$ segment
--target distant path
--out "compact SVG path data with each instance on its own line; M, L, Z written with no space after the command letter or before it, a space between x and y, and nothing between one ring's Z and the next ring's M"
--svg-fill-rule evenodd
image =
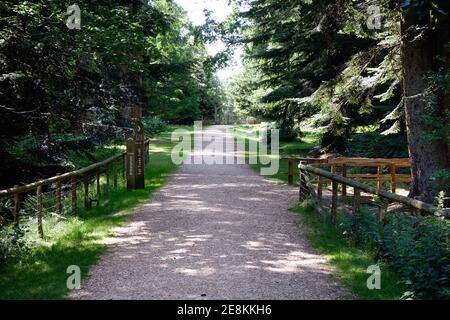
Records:
M154 194L152 201L136 211L129 223L118 231L107 252L90 272L90 277L72 297L76 299L339 299L346 291L339 287L325 263L325 259L309 247L303 227L296 224L296 216L287 210L294 205L298 196L296 188L270 183L246 165L184 165L170 179L167 185ZM224 133L226 126L214 126L205 130L205 135L218 131Z

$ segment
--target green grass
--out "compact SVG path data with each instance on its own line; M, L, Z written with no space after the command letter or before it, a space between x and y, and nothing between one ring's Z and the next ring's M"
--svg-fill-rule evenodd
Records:
M297 141L287 142L280 141L280 151L278 156L270 155L272 159L276 158L280 159L284 157L308 157L311 150L318 145L320 137L317 133L309 132L305 132L303 137ZM251 155L248 147L249 141L247 134L259 129L258 125L242 125L234 127L234 136L246 139L246 154L247 160ZM276 183L288 183L288 161L280 161L280 166L277 174L271 176L267 176L268 179ZM258 164L252 164L251 167L259 173L260 169L268 166L262 165L258 160ZM294 183L298 183L298 167L294 166Z
M290 210L299 214L300 220L298 222L307 227L309 240L312 246L328 259L328 260L337 270L337 276L341 279L342 283L352 291L356 299L373 300L398 300L408 290L401 284L398 276L384 265L380 265L381 271L381 290L369 290L367 287L367 279L371 275L365 272L369 266L376 264L373 257L375 256L374 252L355 247L346 240L337 230L334 226L321 220L317 214L312 208L303 205L299 205Z
M169 174L175 170L176 166L172 163L170 155L173 144L170 141L170 136L167 132L159 141L152 141L150 162L145 171L146 181L146 188L142 190L127 191L123 183L116 191L111 191L109 195L101 197L101 205L88 211L80 210L78 218L70 217L63 219L50 218L46 222L46 240L37 240L35 229L31 229L28 236L35 239L36 243L30 254L19 262L6 264L0 268L0 299L65 299L69 292L66 286L67 276L66 271L69 266L76 265L81 268L82 278L86 277L91 266L95 265L106 247L106 239L114 235L115 230L126 222L130 216L134 208L147 202L153 192L164 184Z

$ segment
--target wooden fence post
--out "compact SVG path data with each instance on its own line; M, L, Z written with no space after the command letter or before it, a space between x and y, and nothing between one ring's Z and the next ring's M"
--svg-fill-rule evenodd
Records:
M336 174L337 170L337 165L336 164L332 164L331 168L331 172L334 174Z
M19 227L20 223L20 196L17 192L15 195L14 193L14 207L13 207L14 223L15 227ZM17 188L18 186L19 185L15 185L14 188Z
M343 165L342 168L342 176L345 178L347 178L347 165ZM342 187L342 196L345 197L346 197L347 193L347 185L343 184Z
M126 180L126 171L127 173L126 158L127 158L126 154L123 154L122 159L122 178L125 182Z
M288 163L288 183L289 185L293 185L294 183L294 160L290 159Z
M71 197L72 211L72 215L77 215L77 184L76 177L72 177L71 180Z
M108 163L106 166L106 189L105 193L108 194L109 194L110 184L110 166Z
M307 196L306 192L305 192L307 188L306 182L304 176L305 173L303 171L299 166L299 201L301 202L305 200L306 200ZM304 164L302 163L304 162L300 162L300 165Z
M322 183L323 178L320 176L318 176L318 183L317 194L319 199L321 200L322 198L323 191L322 186L323 188L323 181Z
M45 238L44 237L43 226L42 217L43 219L43 203L42 186L38 186L37 189L37 214L38 228L38 232L41 239Z
M391 191L392 193L396 193L397 180L396 171L396 166L397 165L393 164L390 166L391 182Z
M360 189L354 187L353 203L352 210L352 226L351 226L353 234L356 234L357 230L357 225L359 221L359 217L358 213L360 209L361 204Z
M361 202L360 193L360 189L356 188L354 188L353 204L352 213L354 215L356 215L358 212L360 208Z
M114 175L113 177L114 189L117 190L118 184L118 162L116 158L114 161Z
M383 184L382 185L382 180L383 168L381 165L377 167L377 188L380 189L381 189Z
M382 201L380 204L378 212L378 220L379 222L383 222L385 218L385 215L387 211L388 206L388 202L383 200Z
M97 197L99 200L101 192L100 179L100 170L98 170L96 174L96 187Z
M320 200L315 191L315 189L311 182L308 171L303 174L303 177L307 188L307 192L308 196L311 196L311 199L316 210L319 214L322 219L326 221L327 215L327 213L323 208L320 202Z
M338 190L338 184L336 181L332 181L332 195L331 214L331 222L334 224L336 222L337 212Z
M62 185L61 181L57 181L56 184L56 203L57 213L58 215L62 215ZM58 177L61 174L57 174Z
M89 179L87 176L84 180L84 197L85 209L90 209L89 192Z

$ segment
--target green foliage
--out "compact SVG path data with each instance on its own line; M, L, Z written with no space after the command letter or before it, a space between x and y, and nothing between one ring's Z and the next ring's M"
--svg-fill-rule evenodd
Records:
M322 222L315 212L299 207L294 211L306 214L306 222L314 227L314 242L325 254L329 254L328 250L330 246L339 244L340 249L332 251L334 255L344 250L352 254L344 255L346 259L363 250L370 260L361 265L354 260L348 267L341 256L335 262L338 266L347 268L345 278L351 280L350 284L356 286L356 290L365 295L369 293L361 288L362 283L354 283L356 275L352 275L352 271L356 268L366 268L371 264L377 263L390 268L382 268L382 289L380 295L386 290L386 286L397 292L397 299L401 295L403 299L450 299L450 241L450 222L434 217L419 217L397 214L389 215L384 225L379 223L376 216L373 212L363 209L355 216L339 211L336 226ZM395 276L388 270L395 270ZM342 242L343 238L347 240L344 245Z
M331 264L337 268L337 275L345 285L349 287L357 298L371 300L398 300L407 289L400 281L400 277L388 266L378 261L382 274L382 283L381 290L369 290L367 287L367 279L369 275L366 271L368 267L378 263L375 259L374 251L362 246L356 247L343 236L343 231L330 224L324 222L311 207L311 203L306 202L293 208L292 211L296 212L300 214L300 223L307 227L307 235L312 245L320 251L320 253L327 257Z
M168 125L167 122L164 121L157 118L146 117L143 120L146 136L153 136L162 132L166 130Z
M387 0L362 1L306 1L286 0L282 4L277 0L236 1L245 9L235 19L234 29L240 30L241 37L230 36L230 43L238 42L245 46L245 71L231 82L237 84L231 87L235 108L250 111L252 115L293 127L308 119L310 126L321 129L323 134L322 145L324 151L343 151L353 127L378 123L384 119L380 132L387 131L393 127L397 128L402 119L398 116L387 118L398 105L401 99L400 84L401 75L399 29L398 21L400 5L397 9ZM372 30L367 27L368 9L372 4L379 7L383 16L382 29ZM239 98L239 85L244 86L248 93Z
M280 148L278 158L289 157L307 157L313 148L317 147L319 142L319 135L311 132L302 132L300 140L298 135L296 140L290 141L280 141ZM260 129L260 126L263 126L269 128L278 128L275 124L263 125L239 125L234 127L234 134L235 136L245 140L246 144L246 155L247 159L251 155L249 151L249 143L248 134ZM280 167L277 174L266 177L276 183L288 183L288 162L286 161L280 161ZM259 156L257 163L251 166L259 173L260 173L261 168L267 167L261 163ZM298 183L298 167L294 165L294 183ZM270 136L268 136L268 141L270 141ZM270 156L274 158L274 155Z
M15 143L10 144L10 154L24 162L32 163L40 161L36 159L34 151L38 148L39 144L38 142L38 138L32 135L27 135L17 139Z
M450 224L446 221L432 217L424 218L398 217L392 217L388 221L384 229L382 241L380 245L380 257L388 262L398 273L402 275L403 280L408 287L413 296L419 299L450 299Z
M173 144L165 142L171 135L163 134L160 141L154 141L151 145L150 165L145 168L146 188L141 190L128 191L125 184L120 182L118 190L110 190L110 195L100 197L100 205L87 212L79 202L79 217L68 216L61 218L44 216L44 232L46 236L45 240L40 240L37 232L36 223L30 225L30 229L24 238L35 243L28 253L16 250L15 255L20 259L20 263L13 259L9 259L7 263L0 264L0 272L9 276L0 278L0 299L16 300L21 299L66 299L69 292L66 285L67 277L66 270L68 266L75 264L80 266L83 278L87 277L90 267L96 263L106 248L106 239L114 235L115 230L126 222L132 213L134 208L147 202L152 193L164 184L169 174L175 170L176 166L170 160ZM19 243L24 239L20 233L18 236L12 236L13 241L10 240L6 243ZM4 235L5 231L1 231L0 238L0 250L3 250Z
M402 134L382 135L376 132L366 132L364 133L353 133L347 145L346 153L352 156L374 158L409 158L408 152L406 135Z
M275 124L274 127L275 129L279 129L279 137L280 141L286 142L290 142L295 141L299 138L301 137L302 133L298 127L288 126L290 125L279 124Z
M31 244L24 238L26 231L21 228L17 228L11 226L0 228L0 267L7 262L16 262L22 258L30 252L31 248Z
M338 217L337 228L346 238L364 248L369 248L375 252L377 260L390 266L400 277L402 282L408 291L403 298L430 299L450 299L450 241L450 222L433 217L417 217L397 214L389 215L384 225L379 223L375 214L367 210L363 210L354 217L341 212Z
M84 135L95 144L108 143L120 137L124 139L128 124L124 117L124 108L134 105L144 107L144 115L175 123L190 123L201 118L213 119L223 106L223 99L217 94L222 89L213 74L214 63L206 52L206 42L187 18L186 14L174 1L162 0L150 1L126 0L84 1L79 4L81 11L81 30L69 30L66 26L66 8L74 3L66 0L43 0L29 1L4 0L0 5L0 86L1 102L0 133L1 167L16 171L36 171L29 166L43 163L60 165L67 157L67 150L82 149L83 145L73 145L68 149L64 140L54 138L68 134ZM0 179L4 182L6 174L1 172Z

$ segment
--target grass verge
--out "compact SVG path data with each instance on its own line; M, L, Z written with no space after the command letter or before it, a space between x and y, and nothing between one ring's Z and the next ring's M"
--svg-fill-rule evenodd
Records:
M321 220L315 211L307 205L298 205L290 210L299 215L300 219L299 223L307 227L307 235L311 245L327 258L331 265L337 268L337 275L344 285L352 291L356 299L371 300L399 300L406 290L404 286L400 284L400 279L397 275L384 265L379 265L381 269L381 290L369 290L367 286L367 280L370 275L366 272L368 267L377 264L374 260L375 253L370 250L358 248L349 243L338 231L334 226Z
M0 268L0 299L8 300L19 299L66 299L69 292L66 285L68 275L66 271L69 266L76 265L80 267L83 279L85 278L91 266L95 265L106 248L106 239L114 235L115 230L126 222L132 213L134 208L148 201L151 194L164 184L169 174L175 171L176 167L171 160L171 150L173 145L170 141L170 136L166 133L159 139L154 139L151 144L151 151L150 162L145 171L146 188L142 190L127 191L124 185L120 186L116 191L111 191L108 197L101 198L101 205L89 211L80 210L79 217L68 217L57 222L48 221L46 231L46 240L32 239L35 243L29 254L20 261L8 263ZM36 231L30 230L31 237L35 237Z

